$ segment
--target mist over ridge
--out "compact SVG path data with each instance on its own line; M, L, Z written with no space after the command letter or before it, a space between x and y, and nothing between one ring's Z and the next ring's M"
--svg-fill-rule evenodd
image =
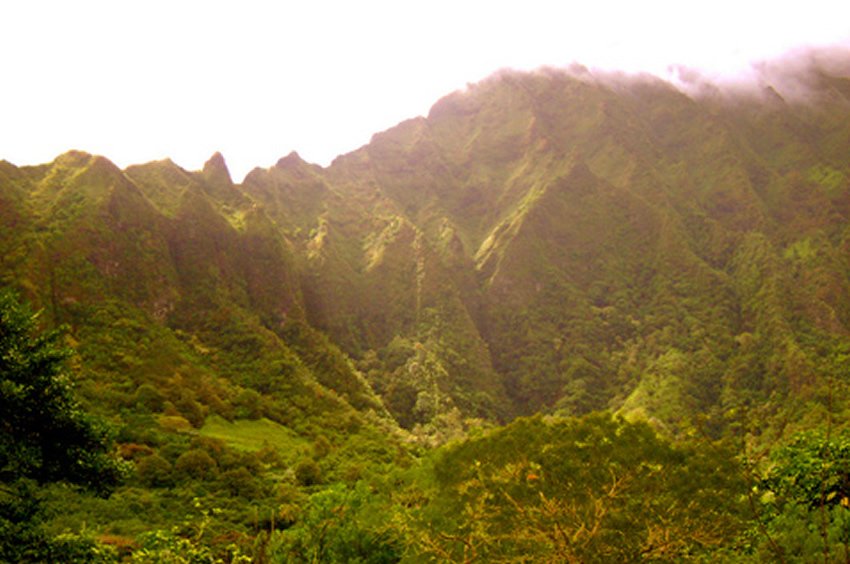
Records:
M644 71L625 72L614 69L587 66L577 61L566 66L543 66L533 70L519 70L505 67L476 82L470 82L463 88L447 94L443 97L469 94L480 85L487 84L505 77L529 75L552 76L566 76L579 80L603 85L614 90L629 89L632 85L659 82L665 83L694 99L727 103L746 102L774 103L778 99L790 103L816 104L820 102L836 102L841 99L850 100L850 87L845 82L850 79L850 42L827 46L799 46L777 57L751 61L747 68L729 72L707 71L681 64L668 66L665 73ZM410 120L419 119L411 115Z

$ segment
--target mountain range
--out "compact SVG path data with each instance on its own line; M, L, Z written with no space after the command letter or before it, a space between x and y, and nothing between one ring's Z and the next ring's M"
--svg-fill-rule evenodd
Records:
M830 558L830 540L848 547L846 530L850 344L850 72L837 58L805 56L765 65L740 82L718 84L679 68L676 82L572 68L501 72L438 101L427 114L375 135L368 144L321 167L290 154L234 183L222 154L214 154L199 172L165 160L120 169L104 157L73 150L37 167L0 162L0 285L32 303L44 330L64 326L75 393L85 409L106 422L127 475L107 501L58 484L31 490L44 501L45 514L3 513L3 523L24 523L54 540L45 549L104 555L102 561L148 561L177 554L189 561L328 561L515 560L564 561L705 558ZM20 554L18 537L6 535L0 552ZM6 495L3 508L21 506Z
M46 324L68 324L83 370L82 393L113 418L152 386L160 397L151 413L168 413L200 428L210 413L232 419L259 393L262 413L285 425L349 416L436 444L476 421L501 422L537 411L576 415L602 409L649 420L665 433L722 432L755 416L760 421L804 420L845 373L850 323L850 180L850 78L814 65L796 77L808 92L771 85L728 91L705 87L689 94L657 78L595 74L585 69L503 72L439 100L427 114L375 135L369 144L321 168L292 153L270 168L254 170L234 184L222 155L214 154L201 171L188 171L167 160L120 169L105 158L71 150L45 165L20 167L0 161L0 279L42 308Z

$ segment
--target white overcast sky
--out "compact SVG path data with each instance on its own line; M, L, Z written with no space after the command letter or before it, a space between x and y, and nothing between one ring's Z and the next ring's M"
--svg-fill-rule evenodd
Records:
M368 142L372 134L427 111L438 98L504 67L531 69L544 65L567 66L575 61L593 67L664 74L670 64L682 64L721 74L742 72L755 60L772 57L798 46L850 45L850 1L714 0L710 2L644 0L522 1L261 1L7 0L0 4L0 158L20 165L47 162L70 148L102 154L122 166L168 157L187 169L198 169L213 152L222 151L237 182L254 166L266 167L294 149L309 161L323 164Z

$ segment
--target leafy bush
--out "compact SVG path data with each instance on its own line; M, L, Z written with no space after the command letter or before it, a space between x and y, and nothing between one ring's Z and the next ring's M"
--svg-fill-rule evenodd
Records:
M141 483L148 487L169 487L173 485L173 466L165 458L155 453L136 461L136 471Z
M217 470L217 463L205 450L199 449L191 449L181 454L176 461L174 467L176 473L183 478L196 479L202 480L215 474Z
M844 561L850 552L850 430L829 438L822 432L799 433L788 445L778 449L772 454L770 470L760 484L757 494L761 510L762 529L755 524L752 533L760 554L766 559L816 561Z
M290 528L272 536L268 551L273 562L295 562L384 563L399 562L401 555L400 546L390 526L386 499L372 493L362 484L352 488L337 484L312 495L297 522Z
M318 464L313 459L304 459L296 464L295 469L295 476L299 483L304 486L311 486L321 484L321 470Z

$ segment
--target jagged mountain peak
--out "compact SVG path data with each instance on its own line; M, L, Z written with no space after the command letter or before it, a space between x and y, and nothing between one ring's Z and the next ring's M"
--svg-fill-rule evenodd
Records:
M242 193L233 182L224 158L220 152L216 152L208 160L200 173L196 173L196 177L200 180L200 188L209 196L219 204L227 205L232 208L237 208L246 205L247 201Z
M223 155L219 152L215 152L205 163L202 170L204 175L209 181L216 182L222 182L232 184L232 180Z
M292 151L284 157L282 157L276 162L275 167L283 169L292 169L307 165L308 163L302 159L300 155L296 151Z
M84 151L76 150L69 150L55 158L51 164L55 165L80 167L85 165L92 158L92 154Z

